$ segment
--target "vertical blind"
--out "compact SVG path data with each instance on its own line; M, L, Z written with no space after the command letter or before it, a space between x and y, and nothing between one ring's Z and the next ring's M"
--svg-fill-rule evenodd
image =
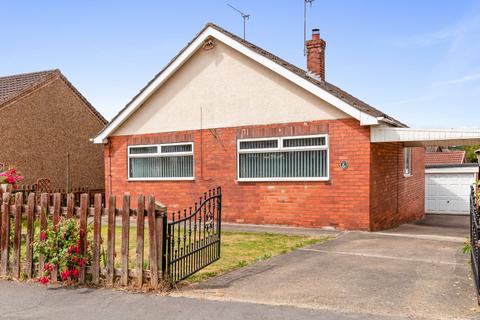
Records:
M129 178L137 179L148 178L152 179L173 178L194 178L193 148L193 143L181 144L156 145L152 146L129 146Z
M262 140L239 141L239 148L238 152L239 162L239 179L281 179L279 178L293 179L297 178L302 179L309 178L314 179L328 178L328 153L327 136L321 136L294 138L293 137L268 139Z

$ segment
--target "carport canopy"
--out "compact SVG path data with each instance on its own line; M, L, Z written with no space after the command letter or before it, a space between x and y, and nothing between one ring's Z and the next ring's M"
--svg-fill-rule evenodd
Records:
M384 127L371 127L371 142L374 143L397 142L403 142L406 147L446 146L465 145L480 145L480 129L418 129L406 128Z

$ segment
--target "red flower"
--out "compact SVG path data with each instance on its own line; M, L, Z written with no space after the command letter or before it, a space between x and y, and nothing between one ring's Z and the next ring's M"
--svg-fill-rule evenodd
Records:
M60 274L62 281L64 281L68 280L69 276L70 278L71 272L71 271L67 269L67 270L62 271Z
M39 283L44 284L44 285L48 284L49 280L49 278L45 276L41 276L43 277L40 277L37 279Z
M85 258L80 258L82 259L78 259L78 265L81 267L85 266L87 263L87 259Z
M45 241L47 237L47 235L45 231L41 231L40 234L40 239L41 241Z
M71 273L74 278L78 278L79 276L79 270L77 269L73 269Z
M50 263L46 263L44 266L44 270L47 271L52 272L53 270L53 265Z

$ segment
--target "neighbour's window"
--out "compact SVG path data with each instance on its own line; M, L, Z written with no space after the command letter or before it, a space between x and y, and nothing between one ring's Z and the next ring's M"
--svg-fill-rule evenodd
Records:
M129 180L187 180L195 178L194 177L193 143L180 143L170 144L131 146L128 147L128 173Z
M241 181L285 181L320 180L328 180L329 172L328 135L318 135L316 136L287 137L256 139L247 139L238 141L238 179Z
M412 175L412 148L404 148L404 175L408 176Z

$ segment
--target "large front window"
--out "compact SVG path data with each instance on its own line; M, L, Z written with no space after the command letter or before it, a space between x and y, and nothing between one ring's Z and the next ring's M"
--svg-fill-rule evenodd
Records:
M129 163L128 174L129 180L190 180L194 178L193 143L187 143L164 144L154 145L136 145L128 147L128 165Z
M316 135L314 136L288 137L238 140L238 181L301 181L328 180L329 174L328 135Z

